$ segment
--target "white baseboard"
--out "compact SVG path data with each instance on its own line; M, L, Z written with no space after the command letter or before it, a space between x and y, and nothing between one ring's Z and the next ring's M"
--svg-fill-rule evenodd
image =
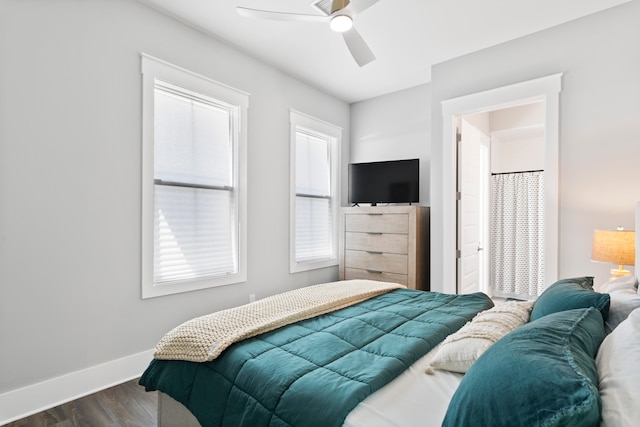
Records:
M139 377L146 368L153 357L153 350L148 350L81 370L32 385L0 394L0 426L73 400L130 380Z

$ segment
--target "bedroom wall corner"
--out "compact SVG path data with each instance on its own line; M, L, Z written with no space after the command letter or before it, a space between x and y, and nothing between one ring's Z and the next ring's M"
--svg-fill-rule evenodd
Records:
M431 123L430 84L424 84L396 92L380 96L351 104L350 108L351 116L351 124L350 151L347 163L352 162L363 162L420 158L420 205L429 206L430 170L431 158L430 151Z

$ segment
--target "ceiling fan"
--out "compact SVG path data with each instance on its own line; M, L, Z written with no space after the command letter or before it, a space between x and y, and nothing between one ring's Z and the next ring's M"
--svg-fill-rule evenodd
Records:
M287 21L300 21L329 23L331 29L342 34L345 42L356 63L361 67L375 60L375 56L362 37L353 26L353 20L356 15L378 2L380 0L353 0L353 4L350 0L313 0L312 5L323 14L303 14L271 11L247 8L238 6L237 11L241 16L264 19Z

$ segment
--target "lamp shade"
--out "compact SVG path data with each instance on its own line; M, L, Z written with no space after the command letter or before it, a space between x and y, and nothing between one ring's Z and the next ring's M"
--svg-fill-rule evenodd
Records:
M625 230L595 230L592 249L592 260L595 261L607 262L619 265L635 265L635 231Z

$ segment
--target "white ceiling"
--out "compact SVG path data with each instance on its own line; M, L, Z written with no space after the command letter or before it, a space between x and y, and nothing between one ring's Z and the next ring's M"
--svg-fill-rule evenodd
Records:
M329 29L328 25L312 22L291 22L255 19L238 16L235 6L310 14L319 13L312 5L312 0L140 0L140 1L228 43L290 74L350 103L430 82L432 65L481 49L523 36L624 3L629 0L381 0L354 18L354 25L378 58L360 69L351 57L340 34ZM361 0L351 0L355 4Z

